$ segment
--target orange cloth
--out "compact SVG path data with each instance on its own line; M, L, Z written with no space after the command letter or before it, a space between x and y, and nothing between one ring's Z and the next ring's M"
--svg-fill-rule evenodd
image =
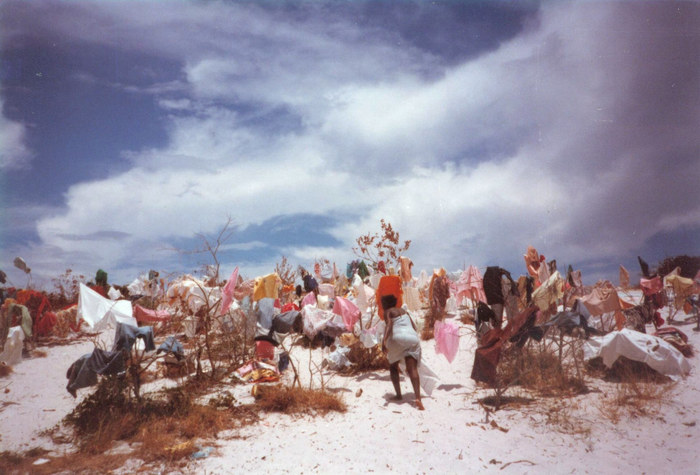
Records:
M538 273L541 263L539 254L533 246L528 246L526 254L523 256L524 258L527 270L531 277L535 278L539 284L539 277Z
M625 289L629 288L630 284L630 278L629 273L625 267L621 265L620 264L619 273L620 288L621 287Z
M403 304L403 294L400 276L395 275L391 275L387 276L383 276L380 280L375 295L376 302L377 302L380 319L384 320L384 311L381 304L381 298L386 295L394 295L397 299L397 307L401 307Z
M621 298L619 298L620 306L623 310L626 309L628 309L634 307L634 304L628 302Z

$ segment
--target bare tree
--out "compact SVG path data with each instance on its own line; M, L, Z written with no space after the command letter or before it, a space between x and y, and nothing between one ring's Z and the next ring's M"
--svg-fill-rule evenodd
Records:
M381 231L378 233L368 233L359 237L356 239L357 247L352 248L355 255L371 263L372 266L376 268L379 261L383 261L389 266L398 266L399 257L410 248L411 240L406 240L401 244L399 232L394 230L391 224L382 219L380 221Z

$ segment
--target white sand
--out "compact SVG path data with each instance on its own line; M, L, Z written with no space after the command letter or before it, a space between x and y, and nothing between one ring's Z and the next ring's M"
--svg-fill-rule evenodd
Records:
M694 367L690 376L678 383L659 413L648 416L624 416L616 425L600 414L601 398L608 397L615 386L593 378L588 379L588 386L599 391L561 401L554 398L539 398L533 405L493 412L487 424L484 409L474 402L492 391L478 389L470 377L475 344L472 334L464 326L458 356L452 364L435 352L433 341L423 343L423 358L443 381L430 398L424 398L425 411L418 411L412 403L413 393L408 378L403 379L404 402L392 402L393 390L387 371L369 372L352 378L325 371L327 387L343 395L349 409L343 414L332 413L324 417L293 417L276 414L263 415L259 423L241 430L224 432L207 444L216 448L207 458L189 461L183 471L187 473L347 473L385 472L402 473L700 473L700 454L697 448L700 402L700 377ZM92 343L84 341L75 345L45 348L48 357L27 359L15 367L13 375L0 379L0 446L2 450L23 451L40 446L62 453L71 449L70 443L57 446L39 433L57 424L91 389L80 390L76 401L65 390L65 371L73 360L92 349ZM568 419L574 422L573 430L564 433L560 425L547 423L547 416L556 416L555 407L567 406ZM252 402L249 385L235 385L230 388L239 401ZM700 351L700 336L688 325L680 327ZM295 353L300 360L300 372L307 380L308 370L304 363L308 350ZM320 350L316 350L313 360L321 362ZM124 469L129 472L138 467L137 463ZM690 358L691 366L695 366L697 358Z

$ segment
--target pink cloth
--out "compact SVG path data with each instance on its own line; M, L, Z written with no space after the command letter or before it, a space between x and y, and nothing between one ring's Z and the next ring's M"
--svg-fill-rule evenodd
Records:
M153 310L147 309L137 304L134 306L133 315L135 319L139 322L164 322L170 320L171 316L167 310Z
M302 308L307 305L316 305L317 303L316 297L314 293L313 292L309 292L304 298L302 301Z
M620 299L614 286L608 281L604 281L604 282L597 284L590 293L580 298L581 302L586 306L592 316L597 316L616 311L621 310Z
M355 324L359 319L360 315L360 310L354 303L349 300L342 297L336 297L332 312L341 316L347 330L352 331Z
M236 286L238 278L239 270L237 266L232 273L225 286L223 287L222 292L221 311L220 309L219 315L227 313L233 301L234 297L234 293Z
M476 303L480 301L486 302L486 298L483 286L483 278L476 266L470 265L467 270L463 272L459 279L455 284L455 293L458 301L466 296Z
M662 290L663 286L662 282L659 276L655 277L651 279L640 278L640 284L645 295L650 296L655 294Z
M436 344L436 354L444 354L450 364L455 359L459 346L459 339L458 326L451 320L441 321L437 320L434 325L434 336Z

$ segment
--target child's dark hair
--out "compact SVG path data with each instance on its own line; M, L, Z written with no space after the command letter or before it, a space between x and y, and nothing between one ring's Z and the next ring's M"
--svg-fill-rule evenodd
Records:
M395 307L397 303L397 299L395 295L389 294L390 295L385 295L381 297L381 304L383 309L386 310Z

